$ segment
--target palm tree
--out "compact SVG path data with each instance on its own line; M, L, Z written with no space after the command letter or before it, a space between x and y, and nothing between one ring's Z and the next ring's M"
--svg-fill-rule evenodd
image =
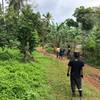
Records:
M28 1L26 0L9 0L9 7L13 7L13 9L17 11L21 10L24 5L24 1Z
M52 17L50 13L49 12L45 15L42 16L44 16L47 23L47 26L49 26L50 21Z

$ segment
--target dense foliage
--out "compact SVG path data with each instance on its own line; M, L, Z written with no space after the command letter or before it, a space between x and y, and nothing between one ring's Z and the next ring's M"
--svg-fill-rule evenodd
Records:
M43 55L36 52L35 53L35 49L37 46L41 46L49 52L53 54L53 50L58 47L67 49L68 45L72 46L71 47L71 51L74 52L77 45L82 45L82 50L83 48L82 54L88 63L93 64L96 66L100 66L100 7L88 8L86 8L82 6L76 9L73 15L76 19L69 18L64 21L65 22L59 23L54 23L52 20L52 15L48 12L47 14L43 14L43 15L39 12L35 12L34 10L35 8L28 4L27 0L6 0L9 6L5 7L4 4L4 0L2 0L2 4L0 4L0 100L53 100L55 99L51 99L50 90L51 92L50 87L48 87L48 83L53 84L52 83L54 82L54 86L52 90L56 91L55 87L59 85L57 88L57 91L60 90L59 87L62 86L64 86L63 81L65 81L65 79L57 79L60 77L58 77L60 72L59 68L64 68L62 72L62 74L65 70L65 65L63 65L58 61L54 61L53 59L48 57L44 57ZM47 78L51 78L54 80L47 83L46 77ZM85 95L88 95L88 91L94 95L94 91L92 92L91 90L87 90ZM55 76L55 77L51 75L53 75L54 72ZM66 86L61 88L65 89ZM55 75L55 72L59 73ZM70 94L68 94L68 100ZM44 70L47 69L48 71ZM35 56L35 61L34 59ZM22 61L24 60L25 62ZM48 76L45 75L47 74Z
M86 8L83 6L78 7L80 8L76 8L73 14L73 17L74 15L75 19L69 18L64 21L64 22L57 24L59 23L54 23L52 20L52 16L49 12L46 14L41 15L40 12L36 12L32 9L36 9L33 7L33 8L28 4L27 0L17 0L19 1L13 0L7 0L8 2L8 7L4 8L4 4L3 0L2 0L2 4L0 4L0 47L1 47L3 51L5 47L12 48L18 48L23 55L23 57L25 61L30 58L32 52L37 45L41 45L42 47L46 47L47 51L48 49L47 48L51 48L52 51L53 49L54 48L59 47L68 49L67 48L68 45L71 45L72 49L72 51L74 51L76 46L78 45L82 45L83 52L83 56L89 59L91 58L91 54L94 54L94 56L93 60L97 60L100 55L98 55L100 50L99 48L100 46L100 28L99 30L100 24L100 7L96 7L92 8L90 7ZM98 59L97 62L99 62Z
M54 49L52 48L61 47L67 49L67 45L71 45L73 52L77 45L82 45L83 51L83 56L89 59L92 57L90 57L92 53L95 55L95 61L99 56L98 54L100 50L99 48L100 38L100 7L88 8L83 7L85 6L80 6L78 9L77 7L73 13L73 17L74 16L76 20L74 20L71 18L66 19L64 22L57 24L59 23L55 23L51 20L52 16L49 12L46 14L41 15L39 12L34 12L33 8L28 4L27 0L21 1L23 0L17 0L19 1L13 0L8 0L8 7L7 6L4 11L4 7L4 3L3 1L0 5L0 47L1 47L3 51L5 47L16 48L18 48L23 55L23 58L25 61L30 58L29 57L34 49L37 45L41 45L42 47L51 48L52 51Z

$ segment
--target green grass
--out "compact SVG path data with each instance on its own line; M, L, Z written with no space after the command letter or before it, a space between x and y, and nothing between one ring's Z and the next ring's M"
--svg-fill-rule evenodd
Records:
M36 60L36 62L32 62L32 61L25 63L24 64L21 60L21 56L22 57L18 50L14 50L7 49L7 51L6 52L2 52L0 49L0 100L70 100L71 98L70 92L70 88L69 77L66 76L66 73L67 69L65 64L52 57L48 57L41 54L35 51L33 54ZM83 86L84 94L83 100L100 100L100 93L93 87L84 82ZM78 100L78 96L73 99L74 100Z
M40 54L36 52L34 52L35 57L37 60L37 62L30 62L24 63L21 61L21 57L20 53L16 50L8 50L5 52L0 51L0 100L43 100L49 96L49 88L47 84L47 81L45 77L45 69L44 71L45 65L45 61L46 57L44 57ZM48 58L47 61L49 60Z

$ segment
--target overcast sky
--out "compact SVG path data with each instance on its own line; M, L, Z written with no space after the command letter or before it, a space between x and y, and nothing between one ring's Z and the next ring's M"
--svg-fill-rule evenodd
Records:
M72 18L72 16L76 7L83 6L87 7L100 6L100 0L30 0L31 4L34 4L34 1L37 6L35 9L35 10L40 12L44 14L48 12L50 12L52 14L52 18L54 22L61 22L68 18ZM2 0L0 0L1 3Z
M37 7L36 10L42 12L40 13L45 13L50 12L52 15L55 22L61 22L68 18L71 18L73 13L74 13L75 8L81 6L89 7L96 6L100 6L100 0L35 0L36 3L37 3ZM34 1L34 0L30 0L33 1Z

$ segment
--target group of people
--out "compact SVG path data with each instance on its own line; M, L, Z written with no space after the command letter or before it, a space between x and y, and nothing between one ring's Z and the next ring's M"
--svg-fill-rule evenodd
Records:
M59 46L56 50L56 54L57 58L62 59L66 56L69 58L71 51L71 49L69 45L68 44L68 49L67 50L63 48L59 48Z
M80 100L81 100L82 95L83 97L82 90L82 85L83 71L84 62L80 59L80 52L75 52L77 51L73 52L73 56L72 59L69 60L68 67L67 76L70 76L70 78L71 92L72 96L76 96L75 95L76 90L75 92L77 86L78 89L79 95L80 96ZM65 54L65 49L63 49L57 48L58 52L57 50L57 58L59 58L63 59L63 58ZM69 57L71 52L71 49L69 45L68 48L66 55L67 53L67 57Z
M57 48L56 51L57 58L62 59L64 58L65 53L65 49L61 48Z

